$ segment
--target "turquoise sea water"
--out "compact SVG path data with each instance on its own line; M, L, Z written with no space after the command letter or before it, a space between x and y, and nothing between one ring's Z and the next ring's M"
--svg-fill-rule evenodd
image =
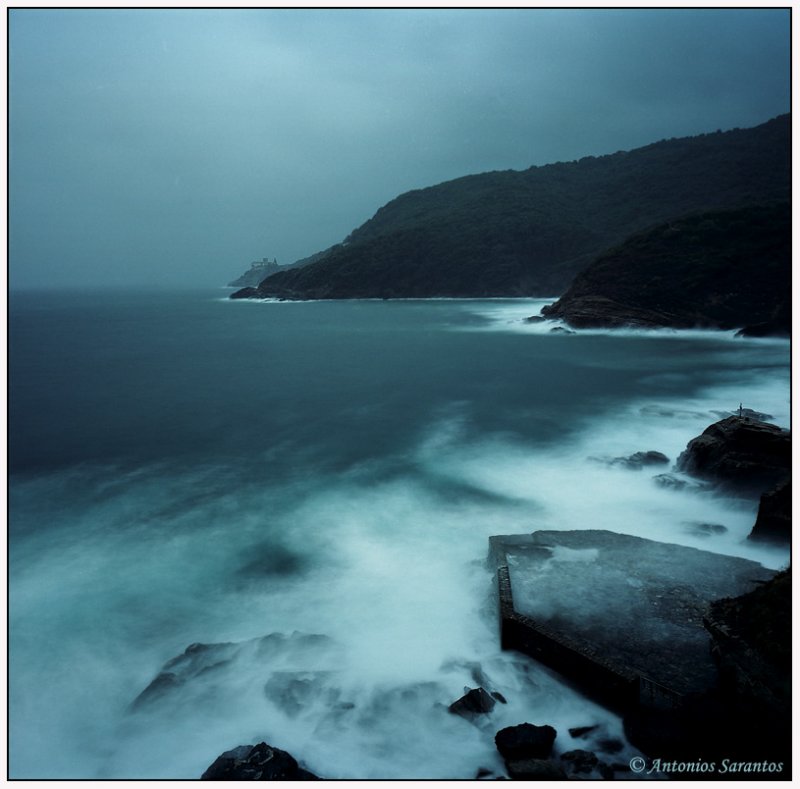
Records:
M9 505L10 769L13 778L197 777L222 750L261 739L288 750L321 776L343 778L472 778L479 767L502 769L491 738L498 728L524 721L556 725L563 751L571 744L565 729L595 721L619 735L619 720L581 697L531 660L499 651L490 572L484 563L489 535L549 528L606 528L744 556L777 568L789 560L786 551L749 546L744 540L755 518L753 502L660 488L651 479L664 468L638 472L606 465L603 459L656 448L674 460L690 439L741 402L789 426L789 346L784 341L735 339L730 333L550 333L551 325L523 323L541 304L526 300L263 303L227 301L227 292L97 292L10 295ZM331 650L287 649L267 660L245 657L210 680L205 674L150 708L131 713L128 706L167 661L193 643L236 642L293 631L326 635ZM509 699L483 728L446 714L446 707L475 682L476 672ZM723 523L726 533L705 538L691 531L692 522Z

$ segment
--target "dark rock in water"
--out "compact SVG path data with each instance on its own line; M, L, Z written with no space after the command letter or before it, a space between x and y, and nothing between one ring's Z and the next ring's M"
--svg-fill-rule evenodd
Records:
M615 771L613 767L603 762L598 762L597 769L603 779L608 780L613 780Z
M573 737L579 739L585 738L589 734L593 732L599 728L598 724L590 725L591 726L576 727L568 729L569 734Z
M317 776L301 768L293 757L288 753L262 742L254 746L240 746L224 753L214 761L201 777L204 780L317 780Z
M604 752L604 753L613 754L619 753L624 747L624 743L620 740L616 738L605 738L598 741L597 744L598 748Z
M174 673L168 672L162 672L154 678L152 682L144 689L134 701L131 706L131 710L138 710L144 708L164 694L183 684L183 681L178 678Z
M475 776L475 780L479 780L489 778L494 776L493 772L485 768L480 767L477 772Z
M791 485L790 479L787 479L774 488L761 496L757 519L748 539L753 540L780 542L790 542L792 534L791 528L792 512Z
M332 672L320 671L275 671L264 685L264 692L273 704L284 712L289 717L295 717L316 701L321 701L330 708L337 707L342 710L340 699L340 692L338 688L326 687Z
M536 316L531 316L525 319L525 323L538 323L547 320L544 316L538 315Z
M296 632L289 635L274 633L263 637L237 643L192 644L181 654L168 661L157 676L133 702L130 710L139 711L153 704L169 701L171 705L183 700L195 707L202 698L214 704L214 699L225 698L238 683L237 679L242 673L262 672L269 688L277 687L275 703L280 705L284 698L277 692L284 693L286 704L302 704L306 697L302 692L326 673L318 671L296 672L276 671L277 667L289 664L325 664L338 646L326 636Z
M239 649L238 645L232 643L204 644L195 643L191 645L180 655L168 661L156 677L134 701L131 707L135 712L158 701L182 687L191 678L201 676L205 678L217 670L224 668L236 655Z
M230 299L260 299L264 297L256 287L248 286L236 291L229 296Z
M543 759L523 759L506 761L506 764L510 777L517 780L563 780L567 779L567 775L561 766L551 761Z
M557 326L550 329L550 334L554 334L573 335L577 333L573 330L571 330L561 326Z
M701 537L708 537L714 535L721 535L728 531L727 527L721 524L692 521L683 522L685 532Z
M633 469L641 469L645 466L660 465L669 463L669 458L659 451L651 450L649 451L640 451L626 457L619 457L615 458L611 461L611 465L621 465Z
M496 691L492 691L491 696L498 701L503 704L507 704L507 701L505 697L500 692Z
M709 486L705 483L702 483L696 480L690 480L684 479L672 473L663 473L656 475L652 478L655 483L661 487L676 490L683 490L690 489L699 491Z
M791 437L790 432L772 424L744 417L731 416L708 427L701 436L691 440L677 462L677 469L750 494L758 494L782 481L790 473L791 451Z
M523 723L516 726L505 728L496 733L495 742L498 750L506 761L514 761L532 759L547 759L550 755L557 733L555 729L549 725L539 726L528 723Z
M467 719L471 719L476 715L490 713L494 707L496 703L495 699L482 688L469 689L467 693L451 705L448 709L450 713L458 715Z
M576 749L563 753L560 757L562 761L567 763L567 768L574 773L591 773L598 763L598 757L591 751L580 749Z

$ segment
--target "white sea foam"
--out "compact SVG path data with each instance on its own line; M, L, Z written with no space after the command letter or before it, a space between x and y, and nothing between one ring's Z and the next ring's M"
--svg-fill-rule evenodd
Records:
M166 462L132 469L90 466L12 479L11 602L10 772L13 777L138 778L195 778L225 749L262 740L294 753L310 770L329 778L473 778L479 767L503 771L492 737L499 728L525 721L556 726L560 751L583 746L566 734L569 727L599 723L605 736L622 737L620 718L592 704L531 659L499 650L492 570L485 565L489 536L546 529L607 529L753 559L773 569L787 564L788 550L748 543L756 505L703 491L662 489L652 478L669 467L622 468L602 460L657 449L674 461L688 440L741 401L789 426L788 371L761 365L758 343L738 340L728 345L740 364L691 397L638 397L619 410L589 415L557 445L536 443L502 433L474 435L457 403L437 416L401 464L383 458L338 474L300 463L297 474L280 477L211 462L201 467ZM294 631L325 634L340 646L331 652L310 650L301 661L244 659L164 697L164 702L130 715L129 706L168 660L195 642L235 642ZM474 725L447 713L446 706L480 683L506 696L486 722ZM533 314L528 302L478 307L505 332L509 315ZM314 692L295 708L285 702L289 670L307 672L293 679ZM654 374L653 391L661 392L660 376L683 375L678 368ZM721 524L725 532L697 530L696 523ZM628 747L614 758L624 762L636 752Z

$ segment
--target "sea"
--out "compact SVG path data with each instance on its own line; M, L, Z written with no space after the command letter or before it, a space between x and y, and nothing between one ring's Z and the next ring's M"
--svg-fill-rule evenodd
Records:
M620 742L619 762L638 753L626 740L620 720L532 659L500 648L494 570L487 561L489 536L549 529L605 529L752 559L774 569L788 564L788 550L750 543L757 503L695 487L663 487L654 477L669 472L690 439L743 404L788 428L790 416L789 342L708 331L566 331L557 323L524 321L551 300L231 301L220 291L12 291L9 298L9 773L12 778L67 779L197 778L224 750L264 741L293 755L305 768L326 779L470 778L505 775L493 738L498 729L524 722L556 727L558 751L588 746L567 731L584 725ZM469 721L447 711L466 690L480 685L502 697L491 714ZM650 449L665 453L670 464L633 470L613 460ZM169 675L140 697L162 671Z

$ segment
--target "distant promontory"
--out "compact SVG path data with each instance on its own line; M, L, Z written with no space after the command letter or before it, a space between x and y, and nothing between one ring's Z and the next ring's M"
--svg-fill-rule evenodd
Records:
M657 142L635 150L515 171L493 172L468 176L396 197L338 245L318 253L291 270L280 270L232 297L317 299L431 297L538 297L565 294L575 280L575 287L597 283L598 261L625 267L622 286L632 288L642 278L634 244L643 245L656 256L646 266L652 287L678 295L681 289L692 296L693 304L665 306L688 325L696 312L700 323L723 326L786 322L780 301L770 301L777 290L788 289L781 262L788 247L788 229L776 204L791 199L791 121L785 114L759 126ZM735 244L724 241L732 230L752 253L767 253L768 270L750 294L755 301L752 312L743 313L724 282L706 277L708 266L735 285L742 272L725 274L726 256L736 255ZM783 235L770 245L758 229L762 224ZM693 234L705 248L705 253L691 251ZM752 219L757 225L749 235L745 227ZM644 306L650 315L658 306L649 303ZM709 250L718 240L722 245L717 253ZM661 267L662 285L658 285L656 268ZM680 252L680 260L669 257L671 251ZM588 279L575 279L584 269ZM703 299L709 306L697 312ZM741 209L745 214L721 213ZM606 299L605 290L593 295Z

